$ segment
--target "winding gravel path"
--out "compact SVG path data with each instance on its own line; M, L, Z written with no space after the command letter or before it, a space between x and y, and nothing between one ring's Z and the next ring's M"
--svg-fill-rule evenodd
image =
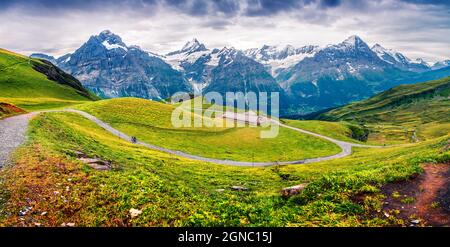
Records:
M9 155L19 146L26 140L26 133L29 121L37 113L30 113L7 118L0 121L0 168L4 166L8 161Z
M11 152L20 145L25 142L26 138L25 134L28 126L29 120L34 116L43 112L70 112L79 114L95 123L112 134L124 140L131 142L131 137L107 124L94 116L82 111L71 109L67 109L63 110L52 110L25 114L8 118L0 121L0 168L6 163ZM253 162L226 160L203 157L165 148L139 141L136 144L152 149L178 156L191 159L219 164L238 166L268 166L280 164L303 164L312 163L344 157L350 155L353 147L381 148L384 146L374 146L357 144L341 141L312 132L301 129L280 123L280 122L272 120L275 123L283 127L302 133L318 137L334 143L339 146L342 150L340 153L334 155L307 159L279 162Z

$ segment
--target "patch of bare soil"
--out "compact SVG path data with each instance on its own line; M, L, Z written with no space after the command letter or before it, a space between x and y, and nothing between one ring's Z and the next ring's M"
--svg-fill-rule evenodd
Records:
M25 111L13 105L6 103L0 102L0 113L9 114L11 114L24 113Z
M386 196L383 206L383 211L396 217L403 220L405 225L412 226L450 226L450 164L427 164L423 166L424 172L411 180L387 184L381 188L381 192Z

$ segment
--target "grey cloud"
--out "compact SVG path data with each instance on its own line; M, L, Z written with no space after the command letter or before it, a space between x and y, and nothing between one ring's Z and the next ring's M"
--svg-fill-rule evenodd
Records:
M146 11L148 6L152 7L158 5L176 9L180 12L194 16L202 16L216 14L222 14L226 16L233 16L242 13L249 16L270 16L285 11L295 11L300 9L304 6L313 4L323 8L335 7L341 4L341 0L111 0L107 1L101 0L2 0L0 3L0 9L5 10L11 7L19 7L33 9L56 10L88 10L108 8L129 8L137 11L142 10Z
M218 44L256 46L269 42L285 42L303 44L313 43L321 40L328 43L338 42L347 35L356 34L368 37L369 40L387 44L388 48L405 47L405 51L409 51L414 46L424 52L423 43L428 42L439 48L425 51L437 57L450 55L444 45L449 43L450 31L450 6L444 1L401 0L230 0L112 0L107 1L95 0L81 0L77 1L61 0L0 0L0 37L0 47L26 52L31 51L42 51L54 54L61 54L76 48L91 35L106 29L114 30L123 37L126 43L137 44L154 52L165 51L184 45L185 40L195 37L207 40L207 44Z
M232 25L232 22L230 20L220 19L211 19L213 20L208 20L202 23L202 26L210 28L217 30L224 30L227 26Z
M416 4L429 5L446 5L450 6L450 1L448 0L401 0L404 2Z

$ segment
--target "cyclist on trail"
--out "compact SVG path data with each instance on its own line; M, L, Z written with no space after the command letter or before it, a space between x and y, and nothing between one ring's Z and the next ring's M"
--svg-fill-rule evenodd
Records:
M131 138L131 142L133 143L137 143L137 138L133 136Z

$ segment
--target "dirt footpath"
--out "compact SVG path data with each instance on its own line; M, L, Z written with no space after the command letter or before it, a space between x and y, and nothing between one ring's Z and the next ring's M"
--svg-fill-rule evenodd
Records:
M384 201L383 211L393 213L397 211L396 217L404 220L406 226L450 226L450 164L426 164L423 166L424 172L411 180L388 184L382 187L381 191L387 197Z

